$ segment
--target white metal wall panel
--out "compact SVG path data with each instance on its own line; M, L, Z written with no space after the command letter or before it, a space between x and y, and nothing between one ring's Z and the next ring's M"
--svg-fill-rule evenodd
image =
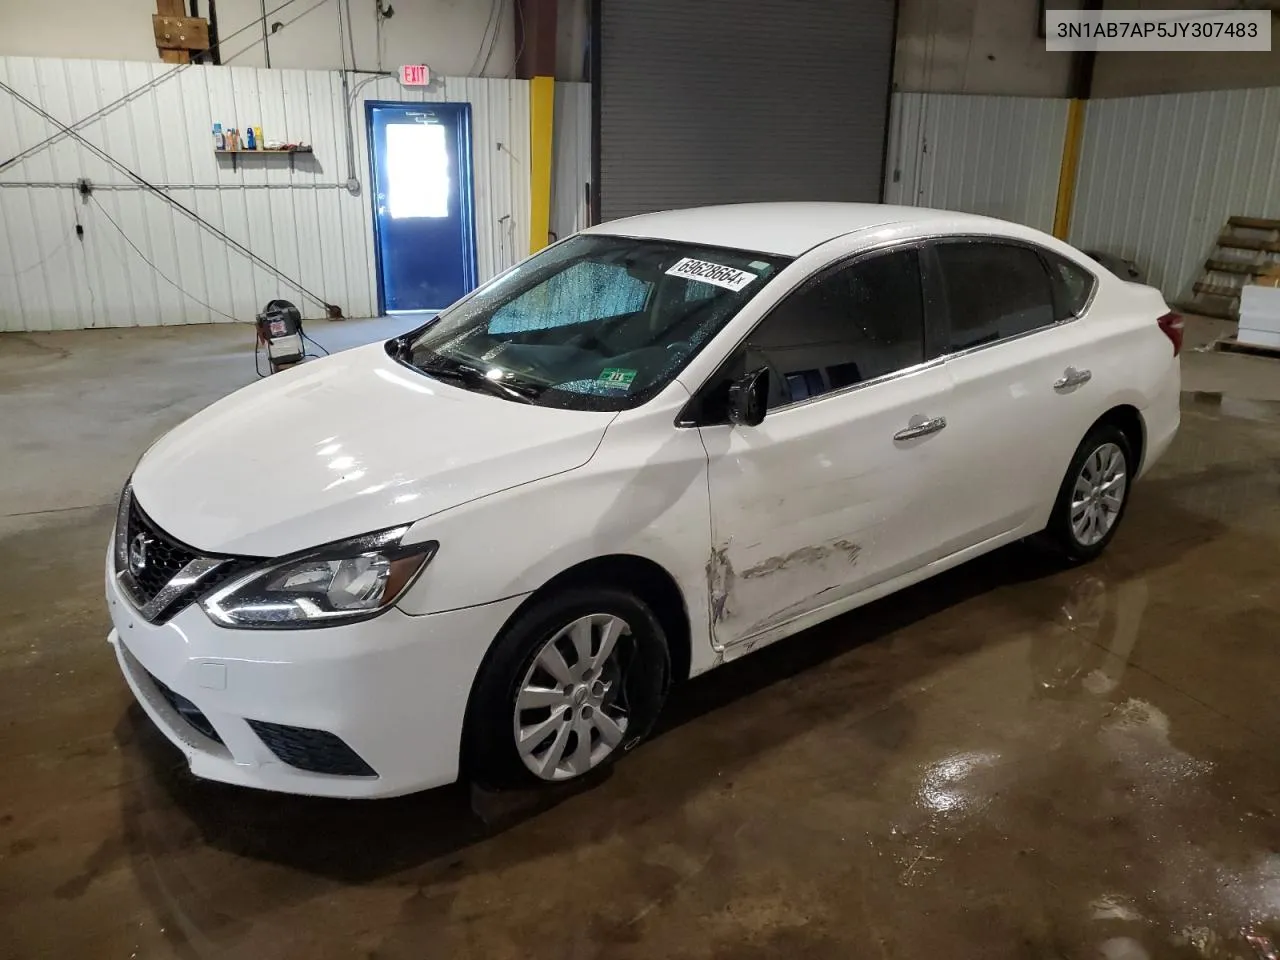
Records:
M885 202L982 214L1025 224L1047 232L1052 229L1069 102L1061 99L919 93L895 93L892 99L889 157L886 166Z
M338 72L195 66L185 69L149 63L0 57L0 78L64 122L76 120L155 79L174 74L80 131L82 135L325 300L340 305L348 316L370 315L377 310L368 149L363 104L366 99L471 102L479 275L482 281L527 255L529 227L529 122L527 81L445 77L428 89L402 89L393 77L351 76L354 149L360 193L349 194L342 83ZM36 330L248 320L273 296L292 300L313 318L322 308L72 139L66 138L0 172L0 330ZM262 126L265 137L309 142L316 153L289 159L278 155L241 156L236 168L212 152L212 123ZM51 124L0 90L0 162L53 133ZM82 201L72 185L85 176L95 185L91 200Z
M589 225L589 206L586 192L591 179L591 84L556 82L555 89L553 138L553 167L550 230L560 239Z
M1280 218L1280 88L1266 88L1095 100L1088 103L1070 235L1073 245L1115 253L1134 259L1171 302L1187 296L1229 215Z

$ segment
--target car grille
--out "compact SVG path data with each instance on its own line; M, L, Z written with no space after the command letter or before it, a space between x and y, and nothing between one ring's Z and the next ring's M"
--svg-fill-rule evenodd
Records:
M283 762L298 769L310 772L335 775L373 777L378 775L372 768L336 735L324 731L251 720L246 721L273 754Z
M147 565L139 571L131 570L135 586L134 599L143 605L153 599L168 582L189 563L197 558L199 554L170 537L150 520L142 511L130 493L125 545L132 543L138 534L144 534L148 538Z
M117 526L116 570L121 584L139 611L152 623L163 623L193 600L246 571L261 561L257 558L214 556L203 554L170 536L145 514L133 496L131 488L126 488L118 513ZM145 538L145 564L135 569L130 562L131 545L139 538ZM190 583L171 586L175 577L185 571Z

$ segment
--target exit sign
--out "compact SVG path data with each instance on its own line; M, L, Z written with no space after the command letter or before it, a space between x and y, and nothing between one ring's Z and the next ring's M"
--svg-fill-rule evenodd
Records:
M419 64L401 65L400 70L400 83L405 86L427 86L430 82L430 73L427 65Z

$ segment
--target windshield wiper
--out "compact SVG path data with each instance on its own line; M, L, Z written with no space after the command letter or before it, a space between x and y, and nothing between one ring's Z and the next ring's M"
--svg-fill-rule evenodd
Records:
M522 388L504 381L490 378L484 370L441 355L437 353L430 361L416 365L423 373L438 379L450 380L469 389L479 388L496 395L522 403L532 403L540 391L526 386Z

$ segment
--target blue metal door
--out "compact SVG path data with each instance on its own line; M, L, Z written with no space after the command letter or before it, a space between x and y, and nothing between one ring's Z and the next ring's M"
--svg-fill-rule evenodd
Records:
M472 181L470 104L369 101L366 106L374 180L373 198L380 312L387 313L445 308L475 287L477 274Z

